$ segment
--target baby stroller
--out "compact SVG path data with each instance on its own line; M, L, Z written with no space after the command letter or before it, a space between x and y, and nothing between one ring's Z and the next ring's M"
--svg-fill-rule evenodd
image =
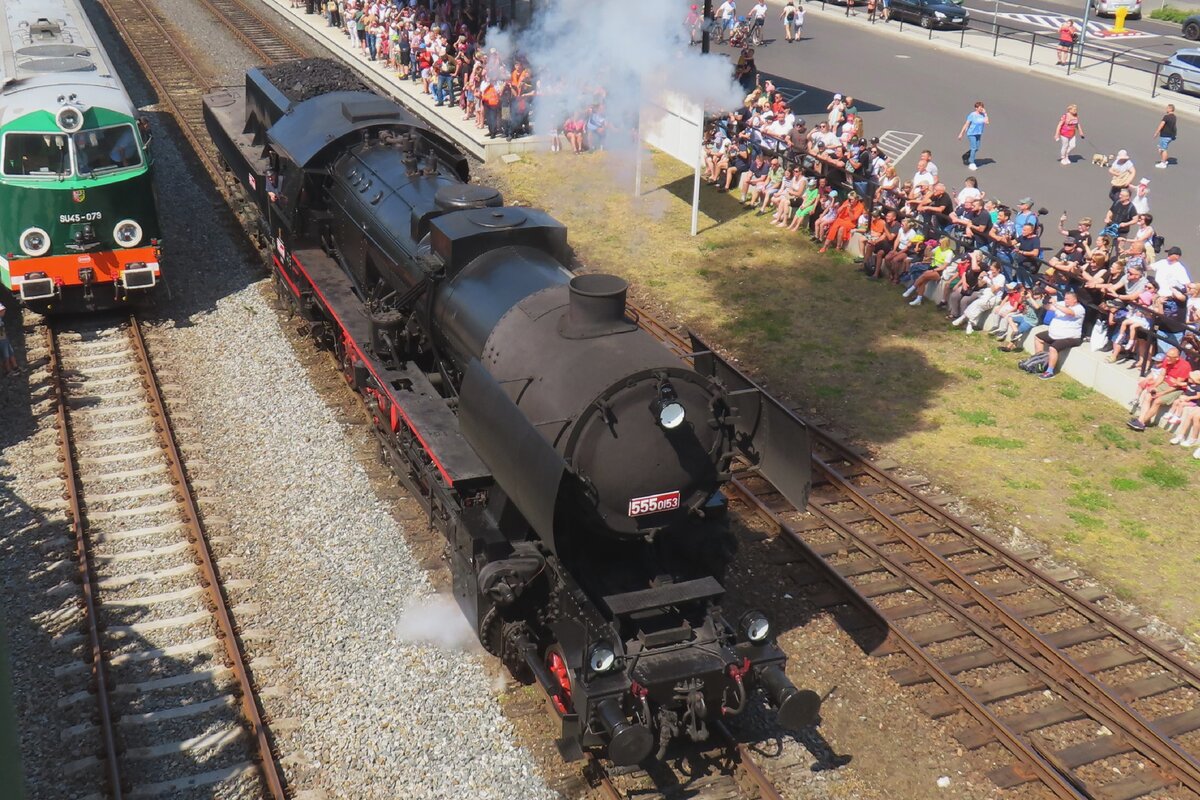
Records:
M751 31L748 19L744 16L739 16L729 35L729 45L733 47L741 47L749 43L749 38Z

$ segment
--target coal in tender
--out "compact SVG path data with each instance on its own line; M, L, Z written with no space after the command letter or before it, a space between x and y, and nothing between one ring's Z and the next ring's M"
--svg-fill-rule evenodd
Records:
M292 102L301 102L328 93L342 91L373 91L351 69L340 62L325 58L314 58L289 61L262 68L262 74Z

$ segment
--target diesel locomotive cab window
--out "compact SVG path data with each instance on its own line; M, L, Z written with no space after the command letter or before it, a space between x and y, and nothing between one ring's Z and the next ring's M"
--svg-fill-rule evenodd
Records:
M138 166L141 164L141 155L132 124L124 124L110 127L82 131L72 136L78 173L84 175Z
M38 176L55 177L70 173L71 167L66 134L36 133L7 133L3 139L3 175L8 176Z

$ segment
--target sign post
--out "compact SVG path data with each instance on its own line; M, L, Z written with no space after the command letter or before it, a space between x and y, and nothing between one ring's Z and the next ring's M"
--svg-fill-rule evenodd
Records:
M691 235L697 236L702 163L700 157L703 133L703 110L700 104L678 94L667 92L655 100L645 102L640 110L639 127L643 141L664 152L695 170L694 176L691 224ZM634 193L641 191L641 145L639 144L635 169L637 185Z

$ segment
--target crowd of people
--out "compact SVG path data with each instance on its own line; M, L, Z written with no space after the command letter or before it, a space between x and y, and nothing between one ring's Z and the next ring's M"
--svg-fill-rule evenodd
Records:
M947 186L929 149L921 152L908 178L875 138L867 135L853 98L835 93L824 114L811 125L795 114L769 80L748 93L741 108L711 120L704 146L705 180L719 192L728 192L776 226L808 236L822 251L846 248L855 236L866 276L896 285L899 293L912 307L930 301L944 311L948 323L969 333L994 335L1003 351L1023 351L1023 338L1034 332L1034 355L1026 367L1046 381L1057 377L1064 353L1085 344L1139 371L1138 397L1127 425L1138 432L1157 419L1178 431L1173 442L1193 448L1200 443L1200 284L1191 281L1179 247L1169 247L1153 225L1149 178L1139 178L1128 153L1121 150L1107 167L1110 181L1104 216L1097 222L1086 216L1070 227L1065 214L1052 224L1030 196L1008 203L987 195L972 170L957 188ZM988 117L982 101L969 114L960 134L971 139L963 166L973 167ZM1073 105L1064 113L1055 137L1071 141L1060 151L1065 164L1083 128ZM1165 164L1169 137L1160 138L1160 164ZM1173 107L1164 116L1173 138Z

